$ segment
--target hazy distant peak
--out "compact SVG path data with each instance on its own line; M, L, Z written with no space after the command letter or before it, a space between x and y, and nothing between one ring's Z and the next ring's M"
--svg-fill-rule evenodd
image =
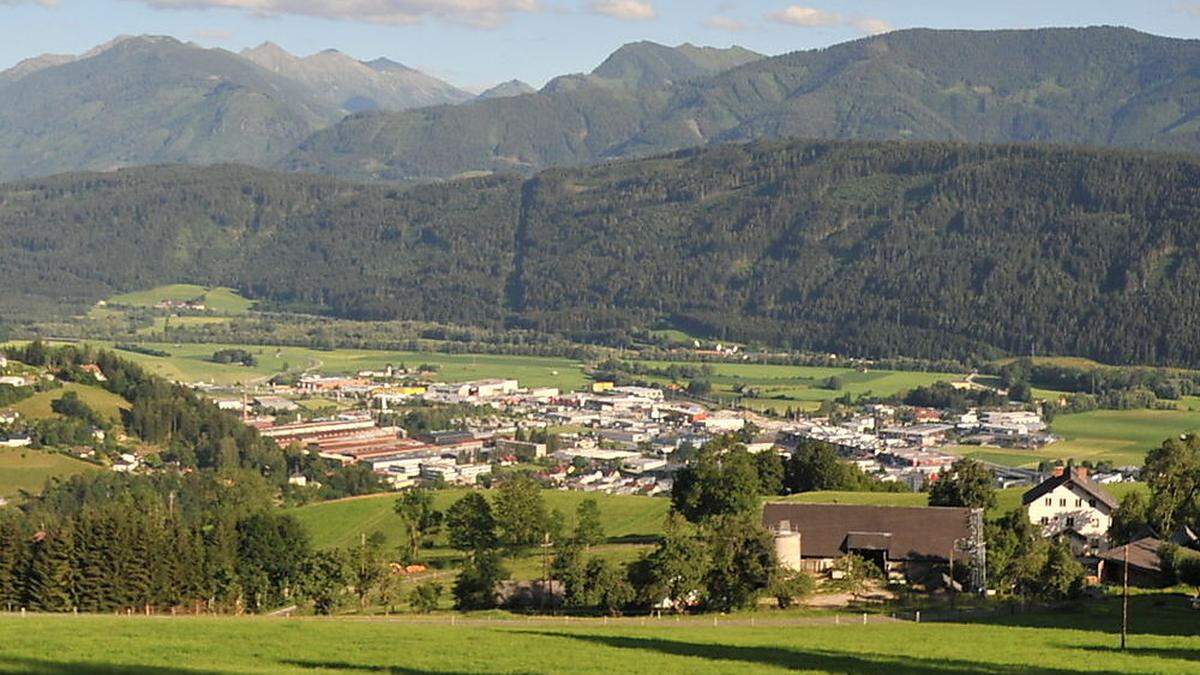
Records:
M487 100L491 99L518 96L537 92L535 88L521 80L513 79L490 88L481 93L476 100Z

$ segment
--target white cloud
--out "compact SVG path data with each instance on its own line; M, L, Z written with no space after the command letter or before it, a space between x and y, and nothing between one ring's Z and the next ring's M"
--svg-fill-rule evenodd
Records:
M592 0L589 6L592 12L621 20L651 20L656 18L656 11L650 3L643 0Z
M792 5L782 10L767 14L765 18L774 22L794 26L808 28L839 27L850 27L864 34L873 35L889 32L895 28L888 22L880 18L865 16L853 16L845 17L837 13L799 5Z
M885 20L871 17L858 17L850 19L849 24L863 33L870 35L876 35L894 31L895 27Z
M768 14L768 19L780 23L803 27L827 27L842 24L842 18L836 13L798 5L792 5L782 10Z
M704 20L703 25L708 28L716 30L735 32L746 30L748 26L745 22L738 19L719 15L715 15Z
M225 9L239 11L258 17L275 17L285 15L294 15L386 25L405 25L416 24L427 18L442 19L481 28L491 28L504 23L515 14L539 11L539 0L139 0L149 6L165 9Z

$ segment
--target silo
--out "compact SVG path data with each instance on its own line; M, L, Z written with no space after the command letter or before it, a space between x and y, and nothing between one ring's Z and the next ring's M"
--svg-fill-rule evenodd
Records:
M786 569L797 571L802 570L801 539L801 534L784 529L774 533L774 543L776 555L779 565Z

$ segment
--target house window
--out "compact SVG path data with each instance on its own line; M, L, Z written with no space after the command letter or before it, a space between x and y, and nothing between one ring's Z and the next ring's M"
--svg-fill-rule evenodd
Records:
M1048 506L1052 506L1053 504L1053 500L1051 497L1047 497L1046 499L1045 497L1045 505Z
M1067 517L1066 522L1066 526L1069 528L1073 528L1075 525L1075 518L1073 517Z
M1062 497L1059 501L1059 506L1062 507L1066 507L1067 505L1067 499Z
M1049 524L1049 518L1045 516L1043 516L1040 521L1042 525L1045 525Z
M1090 499L1089 502L1089 507L1094 508L1096 507L1096 500L1094 499Z
M1082 507L1083 503L1082 499L1077 497L1075 505L1077 508Z

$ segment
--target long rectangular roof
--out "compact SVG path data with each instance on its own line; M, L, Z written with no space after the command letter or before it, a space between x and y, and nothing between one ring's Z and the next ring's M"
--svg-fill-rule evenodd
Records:
M769 503L764 506L763 524L770 529L779 529L784 520L790 530L801 534L801 553L803 557L832 558L840 557L850 550L880 550L886 546L888 560L896 561L928 560L933 561L947 561L953 548L959 551L977 538L971 523L981 514L978 510L966 508L934 507L899 507L823 504Z

